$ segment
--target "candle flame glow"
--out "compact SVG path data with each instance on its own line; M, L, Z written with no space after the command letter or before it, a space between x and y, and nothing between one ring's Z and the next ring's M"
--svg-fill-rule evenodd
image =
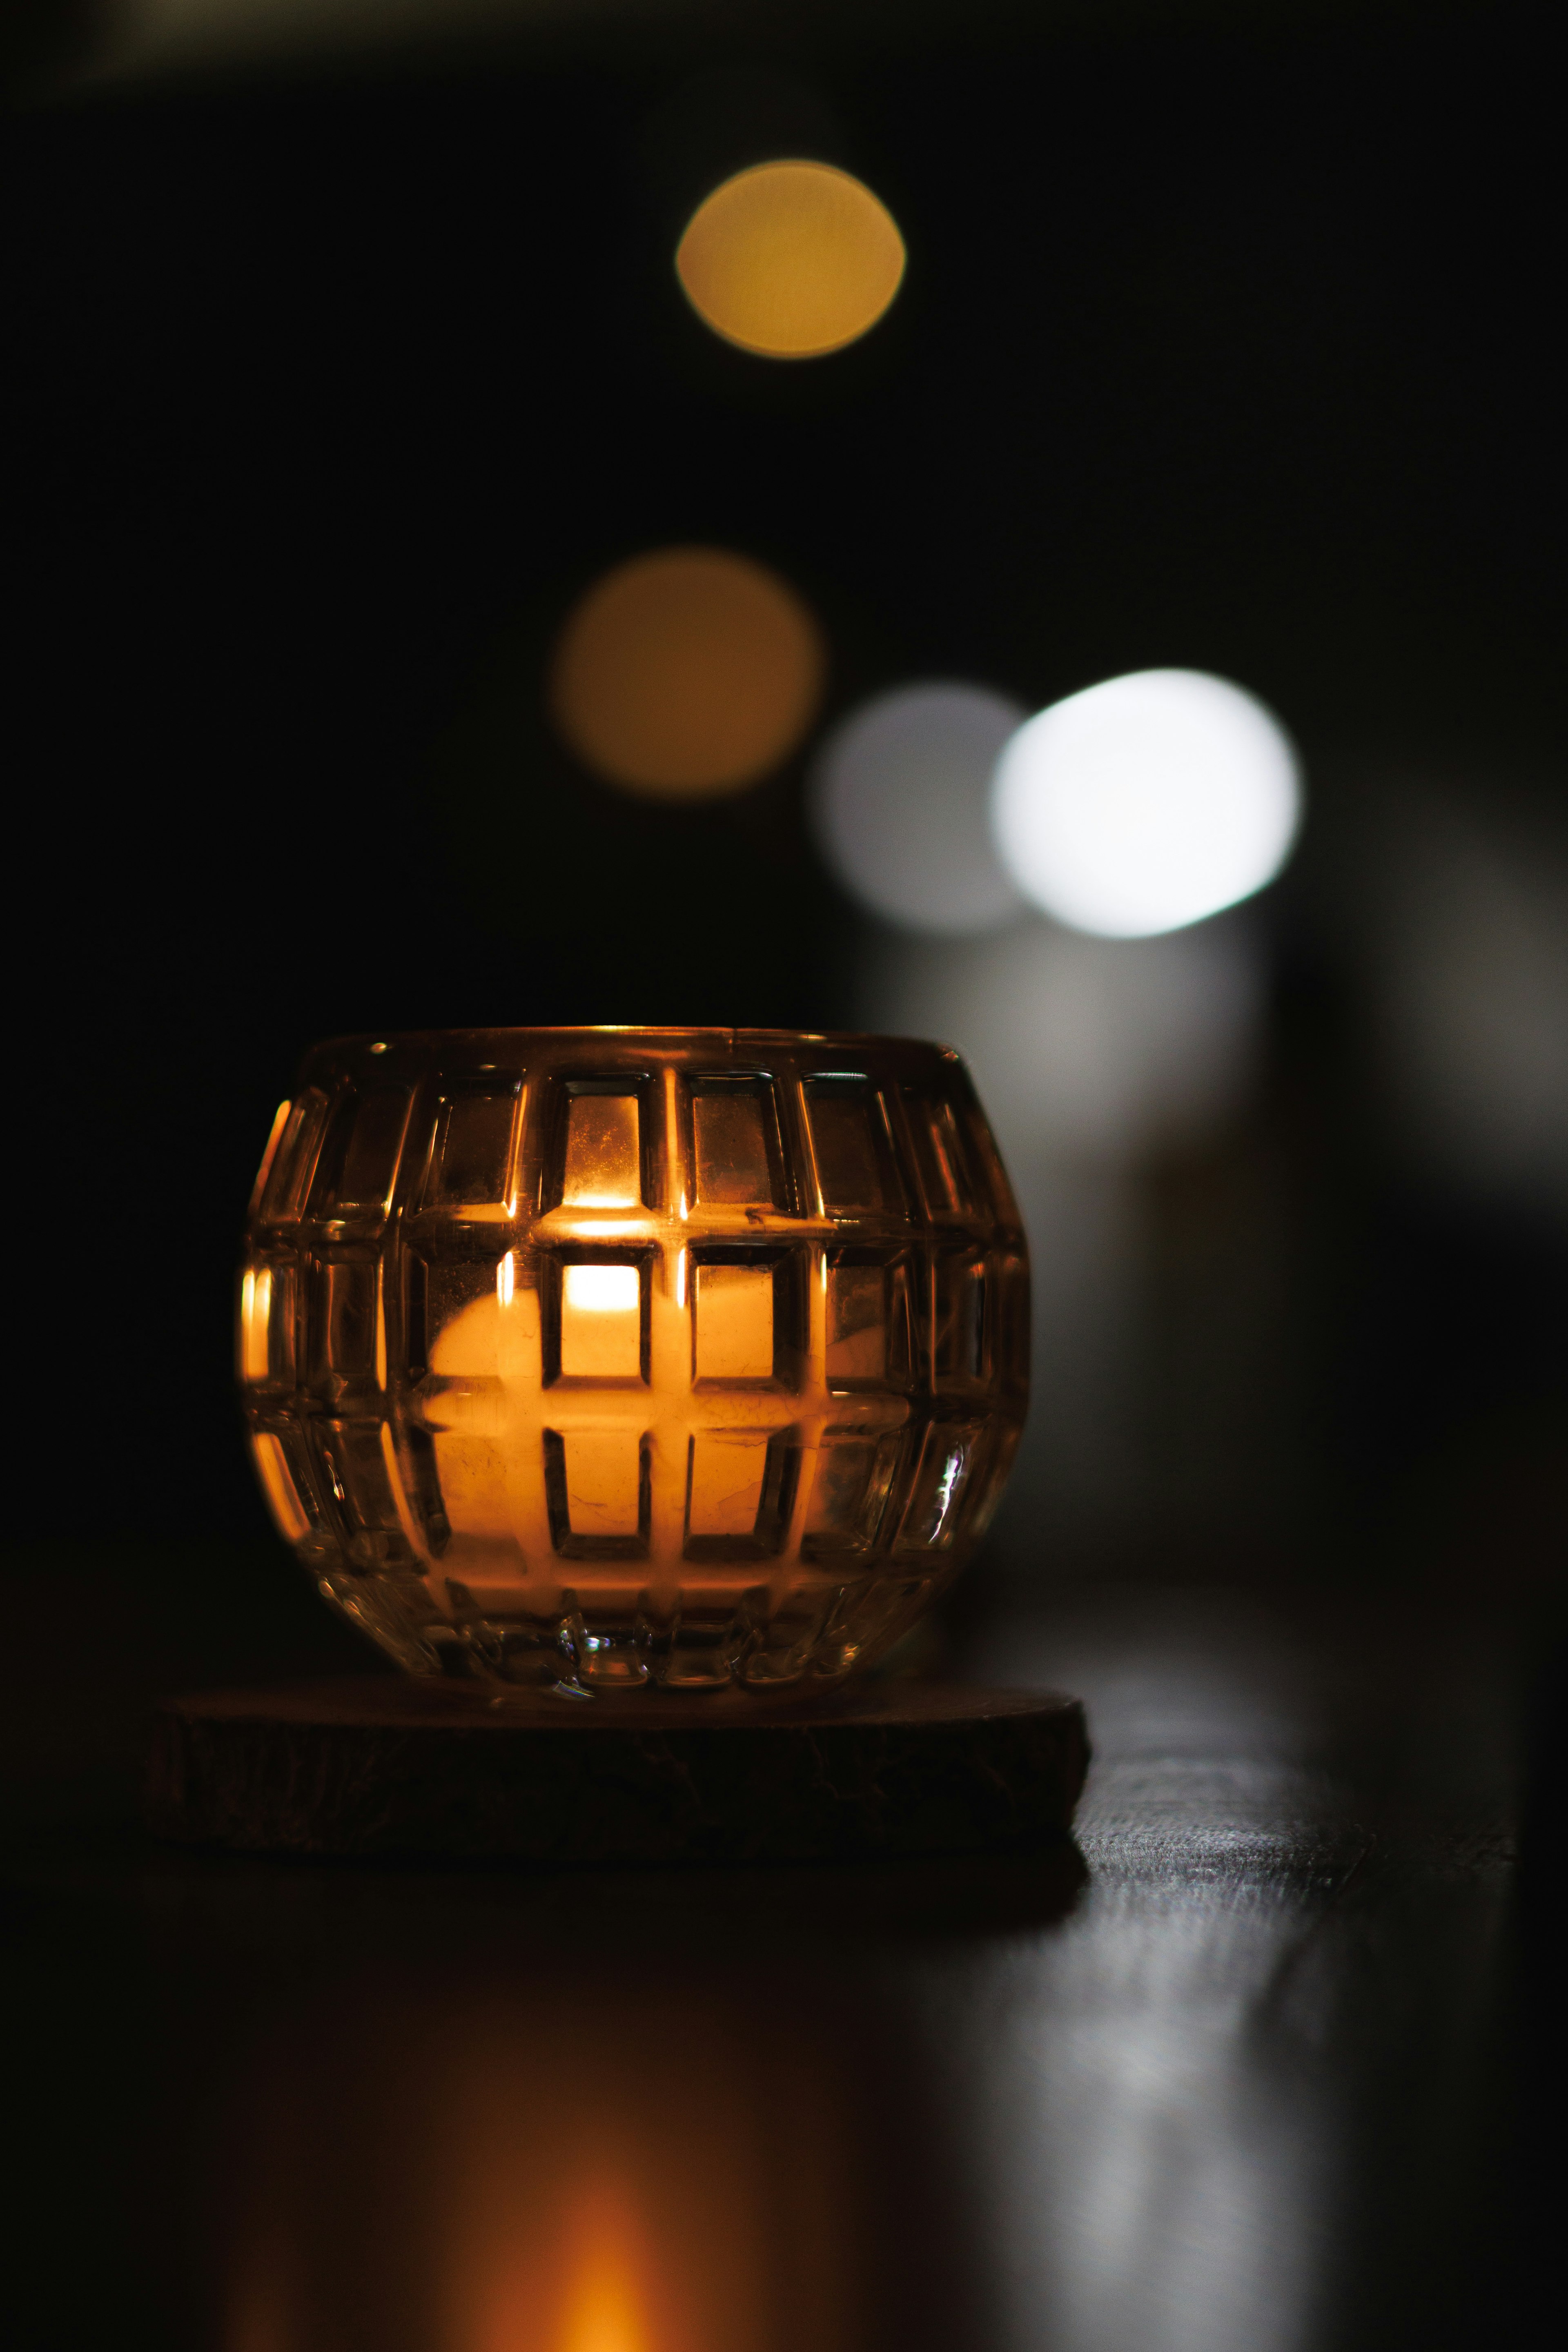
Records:
M638 1275L636 1266L611 1265L576 1265L566 1267L564 1276L566 1304L569 1310L614 1313L636 1312L638 1306Z

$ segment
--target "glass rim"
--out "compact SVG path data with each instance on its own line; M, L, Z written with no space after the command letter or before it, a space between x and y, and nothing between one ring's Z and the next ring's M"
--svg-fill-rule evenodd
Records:
M848 1031L819 1031L787 1027L715 1024L458 1024L424 1028L334 1034L320 1039L307 1050L312 1055L330 1052L413 1046L472 1037L558 1040L584 1039L708 1043L711 1041L758 1041L791 1047L855 1047L868 1050L921 1051L956 1061L964 1059L958 1048L945 1042L902 1034Z

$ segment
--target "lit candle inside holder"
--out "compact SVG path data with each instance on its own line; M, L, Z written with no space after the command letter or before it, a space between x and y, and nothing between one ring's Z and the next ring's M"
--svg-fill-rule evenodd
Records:
M990 1131L955 1055L908 1041L766 1031L475 1030L341 1043L317 1050L275 1127L253 1200L240 1300L239 1361L258 1469L276 1520L330 1600L413 1672L585 1693L807 1689L837 1684L892 1644L973 1553L1005 1481L1026 1404L1027 1271L1023 1234Z

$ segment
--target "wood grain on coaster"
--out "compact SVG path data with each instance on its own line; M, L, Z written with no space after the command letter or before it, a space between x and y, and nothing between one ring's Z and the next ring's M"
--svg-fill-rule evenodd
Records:
M755 1862L1014 1851L1061 1836L1068 1829L1089 1758L1081 1705L1070 1697L940 1684L886 1683L826 1704L755 1709L646 1696L591 1709L553 1699L495 1704L460 1692L369 1678L283 1689L212 1694L165 1703L155 1717L145 1795L148 1827L163 1839L241 1851L328 1856L422 1855L557 1863Z

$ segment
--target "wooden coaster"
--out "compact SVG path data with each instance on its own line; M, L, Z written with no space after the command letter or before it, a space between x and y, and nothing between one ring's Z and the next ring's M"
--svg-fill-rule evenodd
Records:
M1089 1758L1081 1703L1064 1696L889 1680L815 1706L747 1708L650 1695L592 1708L555 1700L498 1703L416 1683L369 1678L277 1690L210 1694L165 1704L155 1717L147 1782L147 1825L163 1839L234 1850L328 1856L416 1855L554 1863L747 1863L1014 1851L1061 1836L1068 1829Z

